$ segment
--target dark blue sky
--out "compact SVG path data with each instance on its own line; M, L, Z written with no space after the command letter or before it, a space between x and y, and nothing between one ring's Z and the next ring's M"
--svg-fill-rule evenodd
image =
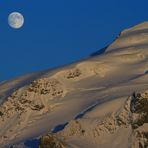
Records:
M85 57L112 42L119 33L123 29L148 20L148 0L1 0L0 3L0 81L18 76L29 72L38 71L49 68L62 65L79 59ZM14 11L22 12L25 18L25 23L23 27L19 30L15 30L9 27L7 21L8 14Z

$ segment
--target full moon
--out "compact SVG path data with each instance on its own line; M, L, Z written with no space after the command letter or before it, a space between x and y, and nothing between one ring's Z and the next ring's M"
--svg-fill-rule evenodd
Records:
M9 14L8 19L8 23L12 28L17 29L21 28L23 26L24 22L24 18L22 14L18 12L11 12L13 13Z

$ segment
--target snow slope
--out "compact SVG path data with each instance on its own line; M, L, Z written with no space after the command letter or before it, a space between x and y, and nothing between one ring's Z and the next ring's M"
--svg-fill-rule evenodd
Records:
M148 145L148 89L140 94L141 93L134 94L127 98L124 97L109 101L105 103L96 106L90 111L85 114L82 118L70 121L68 125L66 126L64 130L58 132L52 135L50 134L42 137L41 140L42 141L49 136L55 136L55 138L60 139L64 141L63 146L68 147L77 147L108 148L125 148L129 147L136 148L146 148ZM47 140L49 141L48 145L51 145L52 140ZM47 145L43 143L42 146Z
M148 21L128 29L124 30L114 42L105 49L104 53L99 54L66 66L51 70L45 71L40 73L23 76L0 84L0 143L1 147L7 147L25 140L45 134L54 129L57 125L69 122L63 131L59 132L55 135L60 136L66 135L64 140L71 145L66 147L99 147L106 147L114 141L113 147L116 148L129 146L131 142L128 138L132 129L126 128L129 124L125 125L124 128L118 127L118 130L113 134L104 128L105 125L113 130L117 127L113 123L113 126L107 123L114 122L114 114L119 114L119 110L123 111L125 115L124 120L127 124L130 112L130 108L128 105L128 109L121 109L127 102L127 98L133 94L133 92L142 92L148 89ZM81 133L71 135L74 129L79 129L80 124L74 123L78 120L72 120L81 117L80 121L85 130L90 129L86 136L81 136L85 131ZM97 138L97 140L102 142L93 142L94 137L90 135L97 133L93 131L100 122L99 127L103 134ZM146 123L145 129L148 130ZM126 135L124 139L122 135ZM100 123L103 119L103 124Z

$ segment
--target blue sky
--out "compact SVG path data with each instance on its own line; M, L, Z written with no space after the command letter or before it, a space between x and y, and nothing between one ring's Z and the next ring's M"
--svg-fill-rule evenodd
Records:
M146 0L84 0L14 0L1 0L0 3L0 81L8 79L27 73L46 69L66 64L80 59L86 57L90 54L111 43L120 32L123 29L148 20L148 1ZM14 11L22 12L25 18L25 22L24 26L20 29L16 30L9 27L7 20L8 14Z

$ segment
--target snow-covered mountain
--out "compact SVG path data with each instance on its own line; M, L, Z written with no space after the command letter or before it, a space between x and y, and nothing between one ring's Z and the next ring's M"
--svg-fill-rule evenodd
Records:
M124 30L112 44L105 48L101 52L97 52L88 58L63 67L23 76L10 81L6 81L0 84L0 143L1 147L8 147L12 145L12 147L25 147L25 144L17 144L29 139L41 136L39 144L41 148L48 147L54 147L91 148L109 148L125 148L129 147L138 148L144 148L148 146L148 21L128 29ZM61 126L63 129L59 130Z

